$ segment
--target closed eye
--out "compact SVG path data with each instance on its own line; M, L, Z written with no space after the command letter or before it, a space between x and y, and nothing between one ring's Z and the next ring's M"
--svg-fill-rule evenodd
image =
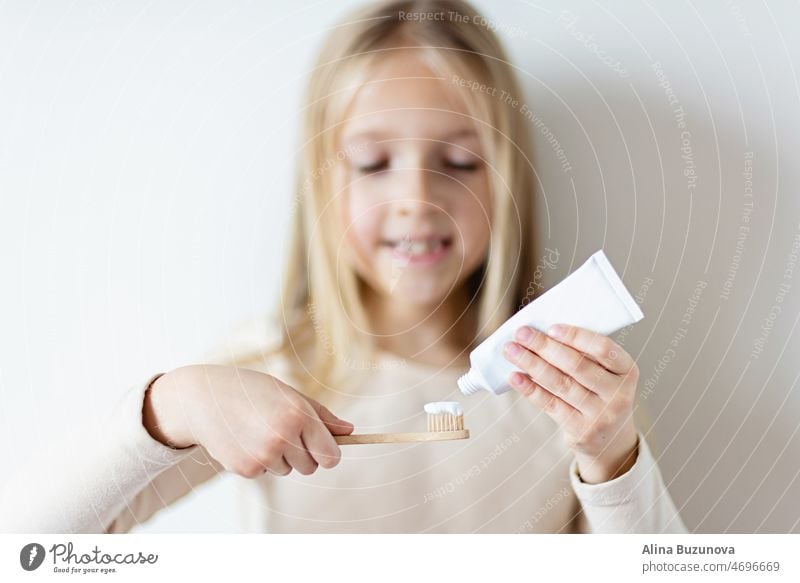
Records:
M461 171L475 171L478 167L478 163L457 163L449 161L445 161L445 166L451 169Z
M382 160L371 164L358 166L357 169L359 172L367 174L376 172L382 170L386 169L388 166L388 161Z

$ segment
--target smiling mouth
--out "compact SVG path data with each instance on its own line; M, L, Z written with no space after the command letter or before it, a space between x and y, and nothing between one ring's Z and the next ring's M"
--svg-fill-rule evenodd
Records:
M436 254L449 248L452 244L452 238L448 237L429 237L417 239L405 238L398 240L383 240L380 245L390 248L396 253L412 257L423 257L429 255Z

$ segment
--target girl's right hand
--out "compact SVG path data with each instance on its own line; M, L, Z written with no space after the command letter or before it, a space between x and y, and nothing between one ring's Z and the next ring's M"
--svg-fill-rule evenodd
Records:
M319 467L332 468L340 462L340 449L332 435L345 435L353 432L353 425L337 417L318 402L301 394L272 376L253 370L221 365L190 365L165 373L154 382L145 395L143 423L153 437L172 447L183 448L199 444L228 470L250 479L268 471L286 476L293 468L305 476L312 473Z

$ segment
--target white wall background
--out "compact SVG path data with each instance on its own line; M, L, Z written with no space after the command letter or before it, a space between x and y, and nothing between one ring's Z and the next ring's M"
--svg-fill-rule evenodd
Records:
M0 5L0 455L7 473L33 448L42 447L109 405L126 388L152 372L184 365L223 340L226 329L270 307L277 288L289 205L296 118L303 79L321 34L355 2L139 2L103 1L30 3L19 0ZM800 391L798 385L800 285L792 259L800 233L799 161L800 139L800 41L795 32L800 6L792 2L539 2L475 2L499 28L525 84L521 100L539 116L535 135L541 245L560 251L556 268L545 270L545 284L556 283L595 250L603 246L630 289L641 296L646 319L620 340L636 357L642 372L639 402L650 420L649 437L664 475L689 528L698 532L800 532ZM138 530L145 532L235 532L234 477L204 486ZM753 207L746 224L745 159L752 152ZM572 170L564 171L545 134L548 128L563 147ZM697 178L691 190L681 146L689 146ZM703 286L689 326L681 324L697 284ZM683 107L688 143L683 145L674 107ZM685 328L669 356L670 342ZM676 102L669 104L665 79Z

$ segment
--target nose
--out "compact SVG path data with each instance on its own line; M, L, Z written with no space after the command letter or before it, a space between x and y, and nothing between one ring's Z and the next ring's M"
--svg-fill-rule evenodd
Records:
M421 165L397 170L400 175L400 191L397 198L397 205L398 213L403 216L433 214L437 209L433 187L434 173Z

